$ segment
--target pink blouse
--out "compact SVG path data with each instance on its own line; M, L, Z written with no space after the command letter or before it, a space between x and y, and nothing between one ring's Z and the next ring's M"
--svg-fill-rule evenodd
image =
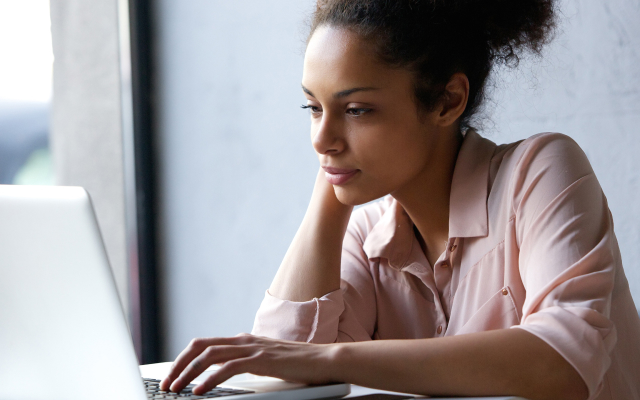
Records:
M561 134L542 133L520 142L499 146L470 130L466 135L456 163L452 184L448 246L433 267L427 260L413 232L413 224L399 203L390 196L354 211L343 244L341 275L341 289L306 302L292 302L276 298L267 293L255 319L253 334L297 341L323 343L388 339L430 338L507 328L524 329L539 337L561 354L580 374L588 387L591 399L640 400L640 321L624 273L611 215L604 195L585 154L573 140Z

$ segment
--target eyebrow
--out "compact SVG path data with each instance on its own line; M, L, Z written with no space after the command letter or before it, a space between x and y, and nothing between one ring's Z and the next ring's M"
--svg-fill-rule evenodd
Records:
M333 94L333 97L337 99L346 97L356 92L365 91L379 90L379 88L373 87L354 87L356 88L352 88L340 91ZM303 91L309 95L313 97L315 97L315 95L308 89L303 85L301 85Z

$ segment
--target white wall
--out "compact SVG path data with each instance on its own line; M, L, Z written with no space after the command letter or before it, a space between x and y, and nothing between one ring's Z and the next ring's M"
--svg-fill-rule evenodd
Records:
M162 0L157 3L158 74L157 79L161 201L161 238L166 345L165 359L174 358L192 337L232 335L251 329L253 316L304 213L318 164L309 142L308 115L297 107L303 102L300 85L305 33L303 20L315 1L283 0L277 2L208 0ZM513 141L544 130L562 131L574 137L588 153L610 202L628 276L637 302L640 298L640 248L638 244L640 225L640 158L640 142L635 131L640 124L640 34L637 18L640 10L638 0L591 1L568 0L563 3L563 30L540 63L523 62L518 73L505 72L503 82L494 95L497 106L484 134L497 142Z
M254 315L304 214L318 165L309 141L308 113L298 107L304 100L300 88L305 35L303 20L312 1L214 0L164 0L157 3L159 153L163 164L160 172L163 279L166 359L174 358L194 336L233 335L251 330Z

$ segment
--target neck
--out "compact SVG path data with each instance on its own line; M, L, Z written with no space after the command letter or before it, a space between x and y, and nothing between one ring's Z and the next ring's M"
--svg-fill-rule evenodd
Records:
M429 262L433 265L445 249L449 233L449 213L451 186L456 161L462 142L463 138L456 126L455 130L441 134L442 139L438 141L437 146L432 153L432 162L411 182L396 192L392 193L393 197L400 203L413 222L417 230L416 235Z

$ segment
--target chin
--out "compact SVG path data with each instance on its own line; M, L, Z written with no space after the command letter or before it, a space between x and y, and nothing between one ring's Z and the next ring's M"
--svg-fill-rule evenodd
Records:
M378 199L384 196L389 193L381 193L365 192L357 190L353 188L347 188L338 186L334 186L334 189L337 199L343 204L351 206L356 206L360 205L365 204Z

